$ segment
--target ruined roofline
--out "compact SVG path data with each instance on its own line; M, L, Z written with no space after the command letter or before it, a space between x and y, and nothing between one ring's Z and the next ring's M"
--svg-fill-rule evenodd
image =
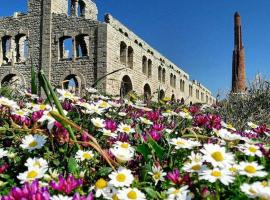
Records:
M187 77L189 81L189 74L179 67L174 63L167 58L167 57L162 54L157 50L150 45L140 37L132 31L125 25L111 15L112 14L107 13L106 15L105 13L105 22L106 22L112 26L115 30L119 31L120 27L123 31L123 33L128 33L128 38L131 39L138 40L139 43L142 43L143 47L140 48L143 48L147 53L148 49L154 51L154 55L151 55L154 57L159 60L161 58L165 60L165 64L167 64L168 68L170 65L173 66L175 72L180 71L180 73L187 76Z
M159 60L161 57L166 61L165 63L166 67L173 66L173 70L177 73L177 71L180 71L181 74L186 76L187 78L185 79L189 82L188 83L193 85L194 84L198 87L202 89L206 92L212 96L212 92L206 87L202 84L195 80L190 79L190 75L183 70L167 58L158 51L152 47L140 37L123 24L118 20L111 15L112 14L107 13L104 18L106 23L111 25L115 30L119 31L119 29L122 29L123 33L123 34L127 33L129 39L133 39L133 41L137 40L143 44L143 47L140 48L142 48L147 52L148 49L152 49L154 51L154 55L151 55L154 57Z

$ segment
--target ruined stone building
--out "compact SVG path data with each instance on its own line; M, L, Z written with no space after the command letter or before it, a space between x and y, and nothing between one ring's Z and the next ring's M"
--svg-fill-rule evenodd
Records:
M103 91L112 95L126 94L132 90L139 94L147 96L152 95L156 98L158 90L160 96L172 97L176 99L184 99L188 103L193 103L200 102L211 103L215 101L210 91L201 84L194 80L190 80L189 75L174 64L113 17L109 14L105 15L105 21L101 22L97 20L98 11L95 3L90 0L28 0L28 14L16 12L13 16L9 17L0 18L0 80L2 85L9 82L16 81L23 86L29 87L30 77L31 63L35 66L42 68L52 83L56 86L75 89L77 93L83 92L85 88L89 87L99 78L118 69L127 68L105 78L98 87Z
M241 19L240 15L237 11L234 16L234 49L233 53L232 72L232 93L245 93L246 91L246 82L245 63L245 57L244 48L242 40L242 30Z

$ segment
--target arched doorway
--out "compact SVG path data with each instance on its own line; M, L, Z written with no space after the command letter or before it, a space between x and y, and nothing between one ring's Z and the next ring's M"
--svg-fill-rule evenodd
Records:
M23 83L20 77L15 74L9 74L5 76L1 81L1 86L7 86L15 89L16 88L21 88L23 85Z
M121 97L125 97L128 93L132 91L133 89L132 83L130 77L127 75L125 75L122 80L120 90L120 95Z
M71 92L72 93L79 95L80 93L80 84L78 78L75 74L71 74L67 76L62 83L62 88Z
M150 84L145 84L144 89L144 99L146 100L150 100L151 96L151 89L149 85Z
M160 90L159 93L159 99L161 100L165 97L165 93L164 90Z

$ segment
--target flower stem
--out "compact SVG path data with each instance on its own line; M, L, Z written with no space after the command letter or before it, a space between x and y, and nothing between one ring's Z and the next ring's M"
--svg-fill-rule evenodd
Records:
M216 193L216 200L220 200L220 191L219 182L218 179L215 183Z

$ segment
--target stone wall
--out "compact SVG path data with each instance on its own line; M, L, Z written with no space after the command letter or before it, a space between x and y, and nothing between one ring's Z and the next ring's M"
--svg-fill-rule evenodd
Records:
M171 97L174 95L176 99L184 99L185 101L190 103L205 102L209 103L214 101L214 97L212 97L211 92L199 83L197 81L189 80L189 75L163 56L126 27L110 15L106 15L105 20L107 23L107 74L117 69L126 68L126 69L112 75L107 78L107 92L114 94L119 94L123 76L129 76L132 83L132 89L140 95L145 94L144 88L147 84L150 86L151 92L154 97L157 98L159 90L163 90L166 97ZM128 61L122 63L120 50L121 43L133 49L134 53L133 52L132 67L128 65ZM152 71L150 75L147 73L143 73L143 60L144 56L148 63L149 59L152 64ZM165 69L165 83L159 76L159 68ZM184 83L184 87L181 91L180 84L181 79ZM200 94L196 98L196 90L198 90ZM192 86L192 93L188 90ZM170 79L172 75L173 80Z

